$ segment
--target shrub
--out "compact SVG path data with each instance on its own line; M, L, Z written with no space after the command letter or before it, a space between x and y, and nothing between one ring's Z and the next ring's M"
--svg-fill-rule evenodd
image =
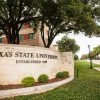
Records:
M21 84L25 87L29 87L35 84L35 81L33 77L29 76L30 77L24 77L26 78L22 79Z
M74 60L78 60L79 59L78 55L74 55Z
M63 73L63 77L68 77L69 75L70 74L66 71L61 72Z
M56 75L56 78L61 78L62 76L62 72L58 72Z
M59 72L56 74L56 78L63 78L68 77L69 73L66 71L62 71L64 72Z
M43 74L39 76L38 80L39 82L44 83L48 82L49 78L46 74Z

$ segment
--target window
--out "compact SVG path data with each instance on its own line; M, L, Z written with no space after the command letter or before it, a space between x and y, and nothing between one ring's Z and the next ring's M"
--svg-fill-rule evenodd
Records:
M2 43L2 38L0 38L0 43Z
M19 41L23 41L24 37L23 39L23 35L19 35Z
M35 35L35 33L30 33L29 36L30 41L32 39L34 39Z

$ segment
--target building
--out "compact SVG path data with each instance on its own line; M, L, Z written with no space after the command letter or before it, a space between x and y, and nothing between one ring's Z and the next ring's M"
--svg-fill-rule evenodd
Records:
M40 32L38 30L35 34L33 30L28 23L25 23L19 33L19 37L20 43L18 44L25 45L29 45L40 46L44 46L43 41L42 41ZM0 38L0 43L8 44L7 43L7 39L5 35L2 35ZM45 34L45 40L47 40L47 34ZM45 28L45 32L47 33L47 28Z

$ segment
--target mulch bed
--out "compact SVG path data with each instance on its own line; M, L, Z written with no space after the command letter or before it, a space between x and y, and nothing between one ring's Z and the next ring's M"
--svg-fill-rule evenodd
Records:
M18 88L23 88L23 86L21 84L11 84L11 85L0 85L0 90L8 90L8 89L18 89ZM54 78L54 79L51 79L48 81L48 83L40 83L40 82L36 82L34 86L45 85L46 84L57 82L66 79L66 78ZM67 77L68 78L68 77Z

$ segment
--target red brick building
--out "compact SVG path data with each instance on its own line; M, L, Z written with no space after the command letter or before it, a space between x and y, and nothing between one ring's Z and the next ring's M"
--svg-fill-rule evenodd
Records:
M40 32L38 30L35 34L32 28L30 27L28 23L24 24L24 25L21 30L20 29L19 36L20 44L23 45L29 45L40 46L44 46L43 42L42 41ZM0 43L8 44L7 43L7 39L5 35L2 35L0 38ZM47 41L47 36L45 33L45 38ZM47 32L47 29L45 29L45 32Z

